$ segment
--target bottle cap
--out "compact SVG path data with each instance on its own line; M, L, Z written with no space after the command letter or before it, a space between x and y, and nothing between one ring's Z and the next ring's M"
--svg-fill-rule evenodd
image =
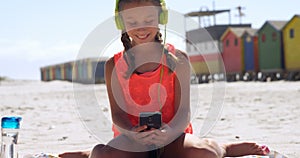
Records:
M20 122L22 118L20 117L3 117L1 120L1 127L4 128L18 129L20 126Z

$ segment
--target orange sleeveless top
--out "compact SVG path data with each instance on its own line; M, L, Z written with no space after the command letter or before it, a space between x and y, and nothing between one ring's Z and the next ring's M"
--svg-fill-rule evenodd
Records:
M175 114L175 84L176 72L170 73L167 66L161 64L154 71L141 74L132 73L132 74L127 80L125 77L128 67L126 62L123 56L123 52L120 52L114 55L115 70L122 89L123 94L125 99L126 105L124 110L128 113L128 117L133 126L138 125L138 117L140 112L151 112L160 111L162 114L162 120L165 124L171 121ZM193 133L191 124L185 129L185 133ZM121 133L113 126L114 137L118 136ZM164 56L164 63L166 63L166 60Z

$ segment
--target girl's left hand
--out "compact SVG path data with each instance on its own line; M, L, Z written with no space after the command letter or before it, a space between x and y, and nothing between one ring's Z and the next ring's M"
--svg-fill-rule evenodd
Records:
M153 132L151 136L152 138L150 141L149 139L150 143L151 143L155 145L160 147L165 146L169 143L171 142L169 141L171 136L170 134L172 129L167 125L169 124L164 124L161 129L153 129Z

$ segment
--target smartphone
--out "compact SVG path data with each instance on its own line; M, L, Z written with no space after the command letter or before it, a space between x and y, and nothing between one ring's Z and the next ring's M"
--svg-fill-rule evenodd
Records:
M143 112L139 114L139 124L140 126L147 125L147 129L145 130L149 130L153 128L157 129L161 128L162 120L161 112Z

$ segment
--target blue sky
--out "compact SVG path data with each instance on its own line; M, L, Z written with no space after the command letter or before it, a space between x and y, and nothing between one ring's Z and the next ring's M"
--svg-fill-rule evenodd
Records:
M24 1L10 0L10 1L0 1L0 18L1 22L0 29L0 76L4 76L15 79L27 79L40 80L40 67L73 60L75 59L82 44L86 38L97 26L113 16L114 12L115 1L108 1L103 4L103 0L91 0L87 1L69 0L28 0ZM214 2L216 9L231 9L231 23L239 23L238 13L235 7L240 6L244 7L245 16L241 19L243 23L251 23L253 28L260 28L266 20L289 20L295 14L300 14L300 0L289 0L285 1L277 0L200 0L191 0L187 1L179 0L166 0L167 8L183 14L193 11L197 11L201 8L206 7L211 10ZM217 19L217 24L228 23L228 14L221 14Z

